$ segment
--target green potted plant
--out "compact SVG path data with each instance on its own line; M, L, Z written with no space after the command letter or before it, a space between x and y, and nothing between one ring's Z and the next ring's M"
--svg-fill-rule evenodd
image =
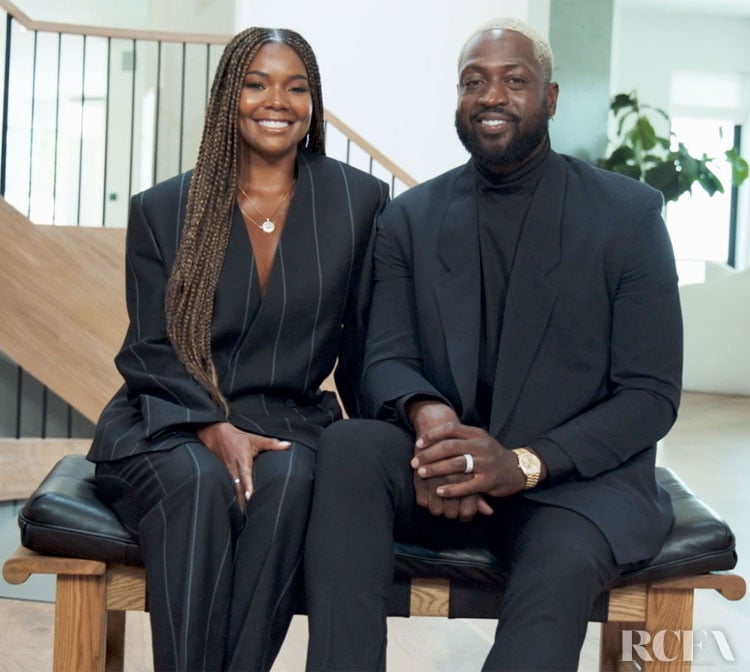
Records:
M629 176L646 183L661 191L666 202L675 201L686 192L692 192L692 187L696 182L711 196L717 192L724 193L724 186L711 168L717 160L727 160L732 169L732 186L739 186L748 176L748 164L735 149L727 150L721 159L704 154L700 157L692 156L682 142L670 132L669 137L664 137L658 134L650 117L660 116L669 124L670 118L663 110L640 103L635 92L617 94L611 101L610 110L614 116L616 124L616 138L610 142L611 149L608 155L597 162L600 167Z

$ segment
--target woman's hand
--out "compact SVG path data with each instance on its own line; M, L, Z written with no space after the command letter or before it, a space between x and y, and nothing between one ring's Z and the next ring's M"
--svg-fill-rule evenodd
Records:
M285 450L290 446L290 442L253 434L240 430L228 422L219 422L202 427L195 432L198 437L225 465L235 482L239 504L241 509L253 493L253 477L252 473L254 458L261 452L269 450Z

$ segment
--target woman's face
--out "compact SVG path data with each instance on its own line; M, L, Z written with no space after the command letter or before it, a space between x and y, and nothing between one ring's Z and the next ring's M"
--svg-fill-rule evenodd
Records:
M312 115L312 99L306 70L301 59L293 49L283 43L266 43L258 52L248 66L238 105L238 127L240 136L249 150L262 156L271 162L295 152L298 144L308 132Z

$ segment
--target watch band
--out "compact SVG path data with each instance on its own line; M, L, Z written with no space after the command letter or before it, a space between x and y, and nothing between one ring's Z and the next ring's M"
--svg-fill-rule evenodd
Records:
M535 487L539 482L541 475L541 461L537 455L525 448L516 448L512 450L516 454L518 461L518 467L523 473L526 479L525 489L530 489Z

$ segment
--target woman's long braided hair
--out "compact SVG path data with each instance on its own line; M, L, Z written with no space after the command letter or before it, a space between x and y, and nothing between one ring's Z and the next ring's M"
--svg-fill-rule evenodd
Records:
M248 66L263 45L270 43L282 43L294 49L306 68L312 99L312 114L309 132L297 146L325 155L324 113L319 69L312 48L302 36L292 30L251 27L237 34L225 48L214 76L198 155L189 189L185 220L177 255L166 287L165 308L167 334L178 356L195 379L204 387L227 416L229 411L228 402L220 388L211 348L211 332L215 291L227 247L235 203L240 139L237 128L238 103Z

